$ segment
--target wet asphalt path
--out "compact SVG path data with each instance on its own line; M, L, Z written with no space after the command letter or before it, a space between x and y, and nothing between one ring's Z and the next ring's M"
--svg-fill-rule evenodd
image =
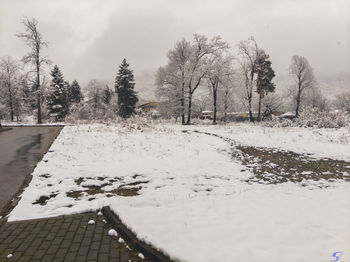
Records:
M63 127L52 126L35 126L31 127L10 127L12 129L0 132L0 211L2 210L20 188L28 174L32 172L37 163L48 150L50 145L57 136Z

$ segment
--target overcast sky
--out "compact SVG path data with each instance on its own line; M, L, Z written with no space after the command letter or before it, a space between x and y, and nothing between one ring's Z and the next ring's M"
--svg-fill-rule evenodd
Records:
M50 42L47 53L52 61L60 67L67 80L77 79L83 83L93 78L109 81L113 80L123 57L127 58L136 74L155 71L158 67L166 63L166 54L176 41L184 37L190 40L194 32L211 36L220 35L231 45L233 54L237 52L237 43L253 35L260 46L270 54L274 69L279 74L286 74L293 54L306 56L318 75L327 74L350 73L350 0L175 0L29 0L0 0L0 56L9 55L19 59L26 53L27 47L14 35L24 30L20 22L23 16L34 17L39 21L39 29L45 40Z

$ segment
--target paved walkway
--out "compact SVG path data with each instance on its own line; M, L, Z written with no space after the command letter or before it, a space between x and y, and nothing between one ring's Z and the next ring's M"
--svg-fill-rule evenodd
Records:
M105 262L110 261L124 262L133 261L149 261L146 259L141 259L138 252L128 247L126 243L120 243L118 237L112 237L108 235L110 227L105 221L103 215L99 216L95 212L75 215L58 217L52 218L12 222L0 224L0 261L47 261L101 261ZM88 225L88 220L94 220L96 224ZM14 255L10 258L6 257L10 254Z

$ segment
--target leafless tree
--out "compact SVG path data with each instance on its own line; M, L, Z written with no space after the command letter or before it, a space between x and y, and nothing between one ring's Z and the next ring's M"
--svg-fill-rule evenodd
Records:
M215 61L211 58L216 55L220 52L229 48L228 44L222 40L220 36L216 36L209 40L206 36L195 34L194 36L194 40L191 46L191 57L188 72L187 90L188 92L188 113L186 125L191 123L191 117L192 97L194 93L200 85L201 82L206 75L208 71L208 62Z
M168 55L168 65L159 68L156 74L156 79L155 83L157 88L156 93L157 97L164 102L166 102L170 107L169 109L174 112L176 119L179 113L182 120L182 124L185 124L185 84L187 72L188 65L190 61L191 49L190 42L189 42L184 39L176 43L173 49L169 50Z
M257 69L258 63L261 56L265 55L264 50L260 49L255 41L254 37L251 37L247 40L241 41L238 46L239 50L240 60L240 65L241 71L244 77L245 94L245 98L247 101L250 121L254 121L252 111L253 89L257 82L257 76L258 78Z
M274 94L270 94L266 96L262 102L263 111L262 118L264 120L271 117L271 116L274 112L279 111L283 103L283 98L278 95Z
M210 84L211 88L211 92L213 96L213 124L215 125L217 121L217 106L218 94L219 86L223 86L221 87L224 88L224 81L228 79L226 78L231 75L233 72L231 65L232 65L232 59L233 59L231 55L224 56L223 52L220 52L215 56L213 62L212 60L208 66L207 78ZM227 88L228 84L229 83L225 83Z
M192 98L194 93L200 85L208 70L208 61L212 61L212 57L222 50L228 48L228 45L217 36L209 40L207 37L201 35L195 34L193 42L189 42L184 39L175 44L175 47L168 52L168 63L165 67L161 67L158 71L156 77L157 94L168 98L172 97L180 110L181 110L182 124L190 124L191 120ZM187 121L185 121L185 113L187 110Z
M181 73L179 77L178 71L170 64L169 64L164 67L161 67L157 70L155 78L156 95L160 102L161 106L158 107L162 115L168 117L175 116L176 121L179 116L182 116L182 122L184 125L184 94L182 86Z
M226 75L222 78L221 83L223 87L220 91L221 91L222 102L223 106L224 116L223 121L227 123L227 116L228 110L233 108L233 95L235 88L237 85L236 73L234 69L232 68L231 67L230 72L230 73Z
M300 116L299 115L299 112L302 101L302 96L305 91L306 90L313 87L315 83L315 79L313 71L308 61L305 57L295 55L292 57L292 61L289 70L295 81L296 85L294 89L294 98L296 103L296 107L295 111L296 113L296 117Z
M335 98L334 104L335 108L346 111L350 114L350 92L344 92L340 94Z
M16 91L15 89L17 84L18 78L18 72L20 68L18 61L11 58L12 57L6 56L8 57L2 57L0 61L0 71L2 79L2 82L7 91L9 108L10 110L10 115L11 121L14 121L14 110L15 104L17 100L16 95ZM18 109L18 104L17 107Z
M50 62L47 57L42 55L42 50L46 47L48 47L48 43L43 40L41 33L37 29L38 22L35 18L29 19L26 16L21 23L25 26L25 32L23 33L17 34L17 37L21 38L26 44L30 49L30 52L21 59L26 64L31 64L34 69L28 73L35 73L34 81L35 85L35 90L37 97L37 119L38 123L42 123L41 108L41 99L42 93L40 80L42 67Z
M314 84L312 87L305 91L305 98L304 100L306 105L310 106L319 110L320 111L325 111L329 109L328 106L328 102L326 98L323 95L318 85Z
M174 68L177 76L178 76L176 81L174 73L172 78L173 78L172 82L177 81L177 86L181 86L180 98L181 106L180 104L181 114L181 118L182 124L185 124L185 90L186 72L188 65L190 61L191 49L190 43L184 39L180 40L182 41L177 42L173 50L169 50L168 57L170 61L169 66ZM177 94L178 92L174 93Z

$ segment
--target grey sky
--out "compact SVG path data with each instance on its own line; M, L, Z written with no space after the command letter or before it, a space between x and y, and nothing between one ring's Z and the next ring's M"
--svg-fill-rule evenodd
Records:
M127 58L136 75L154 70L166 62L166 54L176 41L184 37L190 39L194 32L209 36L220 35L231 45L233 54L237 52L237 43L253 35L260 46L270 54L273 66L278 74L286 74L292 54L297 54L306 56L318 75L344 73L350 73L350 0L344 0L191 0L102 0L0 0L0 56L9 55L19 59L26 53L27 49L20 39L15 38L15 34L24 30L20 22L23 16L34 17L39 21L39 29L50 44L47 52L51 60L61 68L66 78L71 81L75 79L84 83L90 79L95 78L110 81L114 79L118 67L123 57Z

